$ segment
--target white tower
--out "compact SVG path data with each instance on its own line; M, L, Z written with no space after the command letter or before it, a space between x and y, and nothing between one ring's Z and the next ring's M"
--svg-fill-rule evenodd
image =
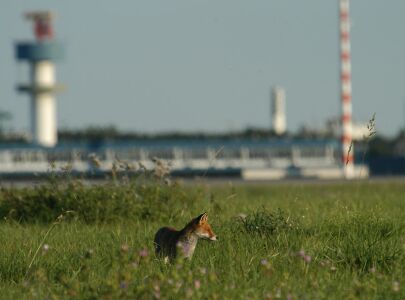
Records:
M62 55L62 49L61 45L53 41L52 16L51 12L31 12L26 14L26 18L33 21L36 40L35 42L19 42L16 46L16 56L17 60L26 60L30 65L30 84L21 84L16 87L19 91L28 93L31 98L31 132L33 140L36 144L47 147L52 147L56 145L57 141L57 128L55 92L61 89L61 86L56 84L55 75L55 69L53 60L60 58Z
M271 110L272 130L278 135L283 135L286 131L286 117L285 110L286 94L284 89L280 87L276 86L272 88L271 103Z

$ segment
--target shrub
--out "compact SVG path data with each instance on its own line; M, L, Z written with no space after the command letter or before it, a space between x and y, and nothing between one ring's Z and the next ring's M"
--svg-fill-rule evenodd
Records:
M163 181L151 179L145 180L135 180L118 184L111 182L100 185L85 185L77 180L70 180L66 183L62 180L52 181L34 188L24 189L0 189L0 217L15 220L19 222L31 222L48 223L52 222L61 214L67 211L72 211L75 219L86 223L107 222L126 219L170 219L182 209L192 209L195 203L194 199L195 195L192 191L187 193L177 185L167 186Z
M283 231L290 230L296 228L295 222L283 211L280 208L273 212L268 211L264 207L261 209L256 211L252 214L248 215L244 218L241 218L241 220L244 230L249 233L254 233L262 235L271 235L278 232Z

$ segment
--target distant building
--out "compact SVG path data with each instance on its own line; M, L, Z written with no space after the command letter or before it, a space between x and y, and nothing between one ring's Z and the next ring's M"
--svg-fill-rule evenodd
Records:
M341 130L342 132L341 123L338 118L331 118L326 121L325 128L325 132L321 129L318 131L322 134L329 136L337 137L341 136ZM354 141L361 141L370 136L370 131L367 127L367 123L353 122L352 125L352 131L351 133L353 142Z
M286 130L286 115L285 110L286 94L284 89L280 87L276 86L272 88L271 97L271 115L272 129L276 135L281 135L285 134Z
M353 123L352 128L352 137L354 141L361 141L370 136L370 131L367 127L367 124L365 123Z

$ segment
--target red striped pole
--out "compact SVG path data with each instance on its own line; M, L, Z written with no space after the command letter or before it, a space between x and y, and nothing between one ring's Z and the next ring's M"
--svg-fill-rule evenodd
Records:
M345 178L352 178L354 174L354 162L352 142L352 95L351 72L350 37L349 5L349 0L340 0L340 49L341 71L341 91L342 113L341 121L342 127L342 135L341 139L342 149L342 159L344 174Z

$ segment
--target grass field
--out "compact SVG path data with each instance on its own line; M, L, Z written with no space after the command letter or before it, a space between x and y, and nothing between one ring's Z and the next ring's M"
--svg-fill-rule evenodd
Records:
M405 183L358 183L314 185L287 184L283 185L216 185L192 184L167 186L163 183L138 180L131 182L121 181L108 183L101 186L86 186L77 181L56 179L41 187L20 189L7 188L0 191L0 215L3 220L0 226L0 297L4 299L174 299L189 298L212 299L405 299ZM153 251L153 235L160 226L169 225L180 228L191 219L204 211L208 212L210 222L220 241L210 243L200 240L191 262L181 260L172 265L155 258Z

